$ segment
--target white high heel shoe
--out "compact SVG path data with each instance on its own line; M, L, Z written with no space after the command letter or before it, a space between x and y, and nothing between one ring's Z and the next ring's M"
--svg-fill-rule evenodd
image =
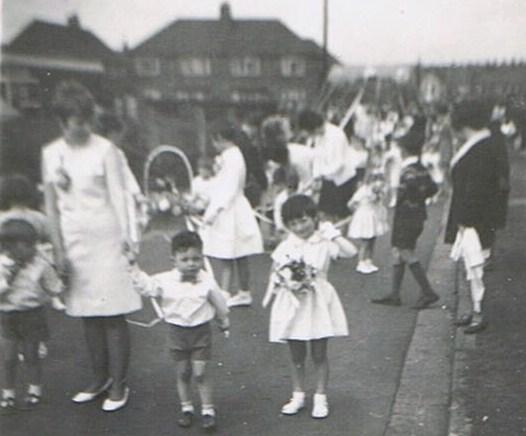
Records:
M72 399L72 401L79 404L89 402L94 400L106 391L107 391L113 382L113 381L110 377L104 384L104 385L95 392L78 392Z

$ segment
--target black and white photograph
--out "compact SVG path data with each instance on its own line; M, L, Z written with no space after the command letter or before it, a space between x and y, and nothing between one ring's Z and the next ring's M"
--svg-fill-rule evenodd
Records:
M415 436L526 436L526 163L526 1L515 0L0 0L0 435L5 436Z

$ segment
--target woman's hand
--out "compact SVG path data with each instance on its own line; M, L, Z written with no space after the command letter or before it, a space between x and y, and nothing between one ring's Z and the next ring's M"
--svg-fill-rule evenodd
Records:
M73 270L71 263L64 255L61 254L56 256L56 263L57 273L60 278L63 282L66 287L68 287L71 274Z

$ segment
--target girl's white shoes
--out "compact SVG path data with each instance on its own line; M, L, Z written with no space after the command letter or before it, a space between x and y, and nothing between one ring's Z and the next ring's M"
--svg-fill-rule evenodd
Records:
M378 271L380 269L375 265L374 265L370 259L365 259L367 260L360 261L356 267L356 271L361 273L364 274L370 274Z
M329 414L329 408L326 394L315 394L313 398L313 407L312 411L311 416L316 419L321 419L326 418Z
M300 412L304 408L305 404L305 392L293 392L293 397L281 408L281 413L285 415L294 415ZM319 419L326 418L329 414L329 408L326 394L315 394L313 398L313 408L311 414L312 418Z
M292 398L281 408L281 413L285 415L294 415L304 408L305 402L305 392L293 392Z

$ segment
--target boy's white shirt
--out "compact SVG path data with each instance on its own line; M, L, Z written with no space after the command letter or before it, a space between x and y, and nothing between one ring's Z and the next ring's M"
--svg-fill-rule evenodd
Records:
M139 293L144 296L160 298L160 303L164 316L164 320L168 323L186 327L201 325L211 320L216 316L223 320L227 318L229 312L224 298L215 280L211 274L205 271L200 271L197 276L196 282L181 281L182 274L176 269L150 276L136 268L132 273L133 282Z

